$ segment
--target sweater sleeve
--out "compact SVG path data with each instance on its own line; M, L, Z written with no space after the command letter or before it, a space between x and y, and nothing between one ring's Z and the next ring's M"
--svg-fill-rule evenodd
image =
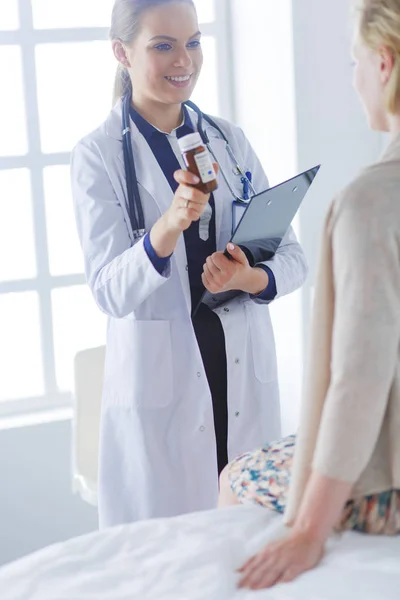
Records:
M352 483L356 482L368 464L377 442L383 422L398 359L400 335L400 278L399 247L394 220L390 218L390 205L386 206L379 189L368 189L351 191L341 199L332 222L332 241L334 296L334 316L332 336L331 371L330 384L325 401L313 463L314 469L319 473L332 478Z

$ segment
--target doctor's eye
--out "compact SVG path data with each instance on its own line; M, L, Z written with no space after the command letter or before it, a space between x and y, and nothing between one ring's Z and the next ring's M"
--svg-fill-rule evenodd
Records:
M201 45L201 44L200 40L195 40L187 44L187 48L192 49L196 49L200 47Z
M171 49L172 49L172 45L167 43L162 43L155 46L153 47L157 50L162 52L163 51L167 51Z

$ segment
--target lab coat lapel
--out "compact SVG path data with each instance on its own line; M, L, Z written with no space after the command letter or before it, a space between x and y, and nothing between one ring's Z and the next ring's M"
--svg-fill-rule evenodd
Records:
M135 166L139 187L139 191L145 190L151 197L157 206L161 214L165 213L172 203L173 195L170 185L163 173L161 168L146 140L140 133L135 125L131 120L131 126L132 148L135 161ZM183 235L181 235L178 240L172 259L175 261L182 286L186 304L189 312L191 311L191 300L188 273L186 268L187 262L186 250ZM122 142L121 124L122 114L121 103L119 102L112 110L106 122L106 127L107 135ZM121 170L125 177L125 173L122 150L118 157L121 164ZM146 195L142 193L142 200Z
M173 193L169 184L161 168L150 147L131 119L130 123L131 129L132 149L135 163L135 167L139 188L144 188L153 199L162 214L168 209L172 201ZM111 112L106 122L106 127L107 135L116 139L122 141L121 127L122 113L121 103L119 102ZM124 161L122 147L119 159L122 164L124 173Z
M145 139L137 129L135 125L131 122L132 132L132 143L139 188L144 188L151 196L157 205L161 214L164 214L171 205L173 198L173 194L171 187L150 147ZM181 281L187 307L189 312L191 311L191 299L188 272L186 268L187 259L183 233L179 238L173 254Z

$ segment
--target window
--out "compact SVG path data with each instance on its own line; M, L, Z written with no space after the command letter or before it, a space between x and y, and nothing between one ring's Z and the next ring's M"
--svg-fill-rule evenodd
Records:
M95 305L83 276L83 262L75 228L69 177L70 151L76 141L101 123L109 113L116 64L107 37L113 0L8 0L0 2L0 62L3 81L7 82L7 93L0 94L0 305L0 415L60 406L69 401L73 380L73 359L76 351L105 343L106 318ZM229 3L225 0L196 0L203 36L204 68L193 99L207 112L231 118L231 104L225 12Z

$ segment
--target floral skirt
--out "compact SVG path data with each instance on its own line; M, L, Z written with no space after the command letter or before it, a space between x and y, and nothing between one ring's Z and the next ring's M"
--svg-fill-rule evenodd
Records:
M231 489L241 503L253 503L283 513L285 509L291 473L296 437L290 436L279 441L268 444L252 452L244 454L233 461L227 467ZM339 530L352 530L372 534L396 535L400 533L400 490L389 490L384 492L363 497L364 498L350 500L346 503L339 526Z

